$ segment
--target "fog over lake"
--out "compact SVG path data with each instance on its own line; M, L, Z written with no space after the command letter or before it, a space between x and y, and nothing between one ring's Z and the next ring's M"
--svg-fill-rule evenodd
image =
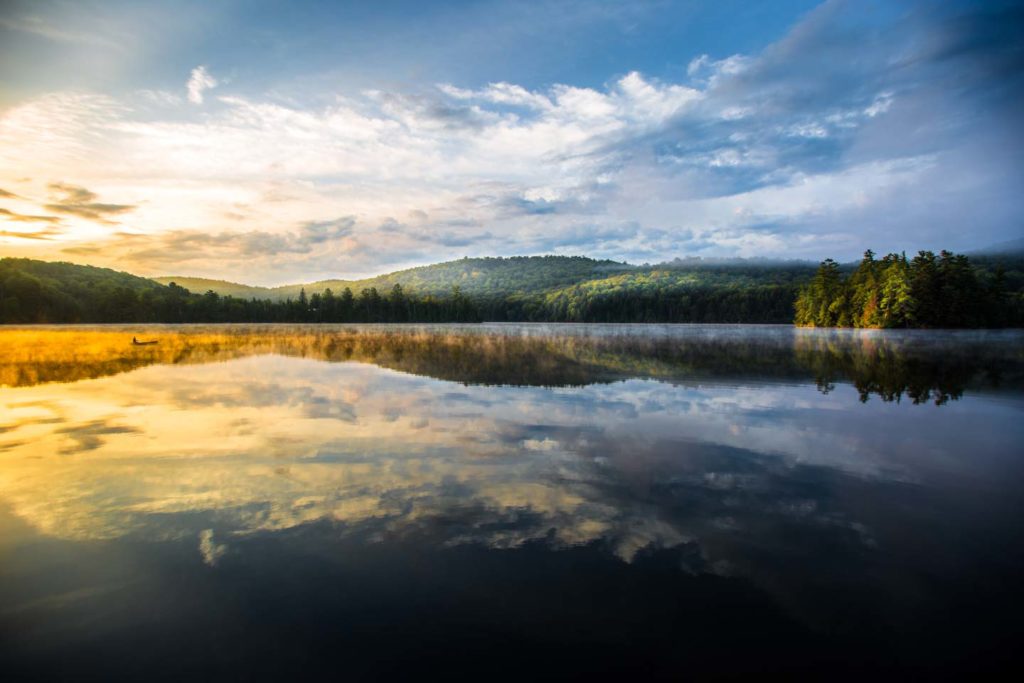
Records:
M838 331L772 326L494 325L30 327L0 331L0 666L23 676L182 678L194 674L238 678L410 674L429 664L477 676L581 674L613 670L670 677L780 670L803 672L913 667L940 673L1017 664L1024 553L1024 332ZM160 343L133 348L131 336Z

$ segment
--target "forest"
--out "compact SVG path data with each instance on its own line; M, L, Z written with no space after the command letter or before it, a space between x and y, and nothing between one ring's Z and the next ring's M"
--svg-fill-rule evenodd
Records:
M383 295L373 288L361 290L357 296L348 287L336 295L329 289L308 296L303 289L295 300L273 301L222 296L211 290L197 295L173 282L167 285L108 269L62 263L50 263L25 259L0 259L0 323L113 323L136 322L178 323L227 322L475 322L481 320L476 305L455 287L446 296L408 295L398 283Z
M552 255L535 257L467 258L400 271L363 280L330 280L272 288L255 288L230 282L193 278L155 278L164 284L173 281L196 292L209 290L225 295L274 300L295 299L304 289L310 296L329 287L336 293L347 287L356 292L373 288L385 293L400 283L407 292L441 297L456 287L475 303L484 321L577 322L721 322L792 323L794 302L799 286L811 279L815 266L806 262L770 262L758 259L725 262L691 259L641 266L607 260Z
M800 263L775 265L743 264L685 265L665 264L652 267L641 267L539 292L525 292L504 296L480 297L482 315L489 320L565 322L624 322L629 323L682 322L705 323L787 323L793 320L793 304L801 284L809 279L813 271L808 265Z
M967 256L943 250L937 255L930 251L921 251L909 260L905 254L889 254L879 260L870 249L852 272L844 275L839 264L830 258L823 261L811 281L800 289L795 305L795 323L801 326L875 328L971 328L1016 326L1021 324L1022 293L1009 291L1005 269L1000 263L991 271L975 269Z
M214 291L222 295L278 301L297 298L303 289L310 295L331 288L336 294L348 287L354 292L375 288L380 292L389 291L396 284L401 284L405 290L423 295L445 295L456 286L473 299L501 298L524 293L545 291L635 269L628 264L607 260L549 255L540 257L466 258L397 271L364 279L333 279L272 287L259 287L211 279L175 276L153 278L164 285L172 281L194 292Z
M817 268L806 262L676 260L651 266L560 256L462 259L362 280L335 280L278 288L253 288L219 281L181 278L187 287L171 279L148 279L105 268L13 258L0 259L0 323L120 323L293 322L300 323L533 321L538 322L606 322L793 323L806 326L893 327L1000 327L1024 325L1024 277L1021 258L982 257L975 260L948 252L922 252L911 260L893 253L878 261L869 250L861 263L843 265L828 259Z

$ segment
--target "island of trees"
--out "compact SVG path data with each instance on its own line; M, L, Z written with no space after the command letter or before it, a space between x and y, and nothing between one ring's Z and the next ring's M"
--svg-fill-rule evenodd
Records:
M947 252L921 252L911 259L893 253L879 260L869 251L860 264L840 264L828 258L818 268L806 262L756 260L722 261L690 259L640 266L603 260L561 256L463 259L360 280L333 280L272 289L190 278L144 278L104 268L12 258L0 259L0 324L280 322L304 323L532 321L537 322L604 322L793 323L806 326L893 327L999 327L1024 325L1024 259L1019 256L969 258Z

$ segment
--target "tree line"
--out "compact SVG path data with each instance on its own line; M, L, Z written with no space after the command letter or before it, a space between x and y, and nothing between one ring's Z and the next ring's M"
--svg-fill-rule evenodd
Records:
M1008 291L1004 269L998 264L993 272L980 275L966 256L943 250L937 255L930 251L921 251L909 260L905 254L889 254L879 260L869 249L859 264L850 274L844 275L839 264L830 258L823 261L810 282L800 288L795 305L795 323L800 326L874 328L971 328L1021 325L1022 301L1020 293Z
M695 265L683 262L605 271L583 281L547 289L477 297L484 319L499 321L659 323L664 322L720 323L788 323L793 320L795 299L800 285L809 280L814 271L813 266L801 263L764 265L748 264Z
M0 259L0 323L187 323L254 322L310 323L522 321L526 322L729 323L790 323L821 327L999 327L1024 325L1024 274L1016 260L1005 273L999 262L981 258L973 264L964 255L923 251L913 258L893 253L879 260L868 250L860 264L843 266L828 258L816 270L808 264L753 265L616 267L583 259L531 259L467 265L496 271L482 283L470 273L454 277L451 264L442 264L446 290L435 283L427 290L408 290L403 286L327 289L280 300L221 295L211 290L199 295L171 281L168 285L109 269L22 259ZM509 290L513 266L522 266L526 281L556 282L562 265L570 275L591 279L533 290ZM472 290L468 295L458 282L465 281Z
M729 286L695 286L679 290L655 287L638 291L620 290L598 291L582 286L576 286L544 295L514 296L482 301L480 305L485 320L519 322L652 323L687 322L694 323L789 323L793 317L793 303L797 290L796 285L733 285Z
M400 284L396 284L384 295L374 287L361 290L357 296L347 286L336 296L330 288L308 296L302 288L297 298L275 301L220 296L210 290L179 310L179 316L188 318L187 322L280 322L303 323L384 323L479 322L481 318L476 305L455 286L447 296L420 296L406 293ZM172 282L167 288L179 291L179 300L185 298L187 291ZM177 322L173 312L168 322Z
M222 296L212 291L199 295L173 283L166 286L110 270L60 264L42 264L46 266L69 266L58 271L62 278L46 277L53 271L31 272L39 262L20 264L14 259L5 259L0 265L0 323L122 323L289 322L395 323L408 322L475 322L481 319L477 306L456 287L446 296L419 296L407 294L398 283L383 295L372 287L356 295L347 287L337 296L330 290L308 296L303 289L295 300L273 301Z

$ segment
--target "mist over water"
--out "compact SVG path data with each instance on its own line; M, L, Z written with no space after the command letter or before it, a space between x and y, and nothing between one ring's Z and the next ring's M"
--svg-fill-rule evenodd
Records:
M886 666L942 673L1019 665L1018 576L1024 568L1024 461L1024 334L1017 332L905 332L810 330L781 326L476 325L350 326L197 326L26 328L0 332L0 665L25 676L255 678L400 675L437 663L473 675L622 673L724 675L769 669L807 673L846 664L853 675ZM133 348L131 336L160 342Z

